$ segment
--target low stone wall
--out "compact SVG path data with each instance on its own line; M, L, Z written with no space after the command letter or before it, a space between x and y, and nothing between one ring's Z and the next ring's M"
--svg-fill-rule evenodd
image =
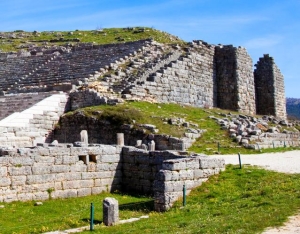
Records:
M153 194L153 183L159 170L162 169L162 165L164 160L180 158L184 156L177 155L173 152L169 151L147 151L133 147L127 146L123 148L123 189L128 192L134 191L140 193Z
M162 164L162 168L156 176L153 187L154 187L155 211L165 211L172 207L173 204L178 198L183 196L183 187L185 184L186 192L188 195L193 188L200 186L204 182L211 176L217 174L221 171L225 169L225 163L223 159L222 160L209 158L208 156L196 155L191 157L176 159L165 160Z
M63 198L84 196L94 194L98 194L104 191L112 191L121 189L122 174L121 167L121 158L120 153L122 148L120 147L105 145L98 145L100 146L83 148L77 147L51 147L47 148L41 147L31 148L24 148L8 150L2 149L0 153L0 202L24 201L29 200L45 200L50 198Z
M70 144L65 144L51 147L47 146L43 147L12 149L0 149L0 202L5 202L35 200L45 200L51 198L63 198L85 196L93 194L98 194L104 191L118 191L137 192L143 194L154 195L155 203L155 209L158 211L164 211L170 208L174 202L182 195L182 185L186 184L188 193L193 188L200 185L203 181L207 180L209 176L215 174L224 169L224 160L211 159L207 156L202 156L198 155L190 157L186 156L174 151L147 151L128 146L123 147L119 146L101 145L90 147L74 147Z
M260 135L258 141L256 145L253 145L253 149L254 147L257 149L268 148L287 147L293 147L300 146L300 133L264 133Z

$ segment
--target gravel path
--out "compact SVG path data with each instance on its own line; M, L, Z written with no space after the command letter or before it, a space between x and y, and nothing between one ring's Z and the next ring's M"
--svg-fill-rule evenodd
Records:
M272 153L252 155L241 155L241 160L242 164L247 164L259 166L264 168L270 170L287 173L300 173L300 151L288 151L290 152L278 153ZM277 228L269 228L264 231L263 234L278 234L276 233L285 234L300 234L300 213L292 217L291 216L284 226ZM224 158L226 164L239 164L238 155L214 155L211 157L220 158Z

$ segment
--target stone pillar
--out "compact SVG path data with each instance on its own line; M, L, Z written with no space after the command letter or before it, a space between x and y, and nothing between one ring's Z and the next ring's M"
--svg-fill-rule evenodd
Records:
M83 142L83 143L88 145L88 135L87 130L83 130L80 132L81 142Z
M152 140L149 144L149 151L155 151L155 142Z
M106 226L111 226L115 224L119 221L119 212L118 201L114 198L108 198L110 197L103 199L103 221Z
M124 133L117 133L117 145L124 146Z

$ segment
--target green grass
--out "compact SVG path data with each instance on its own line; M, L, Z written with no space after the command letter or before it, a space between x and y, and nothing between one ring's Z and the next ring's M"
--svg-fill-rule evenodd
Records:
M75 39L79 39L81 43L89 43L102 44L119 43L138 40L151 38L158 42L170 44L185 44L185 42L177 37L167 33L151 28L143 28L146 29L142 32L137 32L140 27L135 27L134 30L128 30L121 28L105 28L100 31L96 30L85 31L79 30L72 31L72 35L67 31L46 32L47 31L36 34L32 32L15 32L16 35L25 34L26 36L25 38L7 39L0 39L0 50L5 51L18 51L20 45L33 44L38 46L42 46L46 41L50 45L63 45L67 43L77 44L71 40ZM62 38L66 41L58 42L50 42L50 40L56 40Z
M259 233L268 227L281 225L286 221L288 216L295 214L300 207L300 175L288 175L250 167L241 170L231 166L226 171L217 176L212 177L209 181L193 191L187 198L187 206L181 210L182 201L178 201L172 209L165 213L150 213L150 219L113 227L108 227L100 226L96 228L96 233L190 233L203 233L207 234L224 233L242 233L246 234Z
M81 198L63 199L45 201L43 206L33 206L34 202L17 202L5 204L5 208L0 209L0 233L39 233L52 230L66 229L81 226L88 226L90 202L95 204L95 233L209 233L241 233L248 234L261 232L266 228L272 226L280 226L286 221L288 216L296 214L300 207L300 174L291 175L269 171L253 167L246 167L239 169L235 166L228 166L226 170L220 174L212 177L201 186L193 190L187 198L187 205L181 209L181 199L168 212L158 213L151 210L151 198L141 197L134 197L122 194L103 194ZM102 201L106 196L115 197L121 205L120 210L120 219L123 220L148 214L150 219L143 219L137 222L109 227L105 227L102 222Z
M222 130L220 126L213 120L208 117L214 115L215 117L222 118L220 114L228 113L228 110L212 109L210 110L188 106L184 106L176 104L157 104L145 102L128 102L123 105L111 106L97 106L84 108L76 111L83 111L87 117L88 116L108 120L116 125L119 125L125 123L129 124L135 122L135 125L142 123L154 124L159 130L159 134L165 134L177 137L183 137L185 130L185 128L181 126L166 124L167 120L171 118L181 118L190 123L197 124L198 127L189 126L193 128L205 129L207 131L188 149L190 152L203 153L209 155L218 153L218 143L220 146L220 154L235 154L239 153L244 154L248 154L272 152L283 152L285 151L299 149L299 147L273 148L259 150L247 149L233 141L226 130ZM66 115L71 115L75 112L71 112Z
M93 203L95 208L95 223L99 223L102 222L102 202L105 197L114 197L119 201L120 209L120 219L127 219L131 217L137 217L149 213L153 205L152 199L147 197L135 197L124 194L115 194L101 193L103 194L77 198L63 199L59 199L44 201L42 206L34 206L34 202L23 202L3 203L5 208L0 209L0 234L16 233L20 234L37 233L46 232L52 230L62 230L89 225L90 209L90 204Z

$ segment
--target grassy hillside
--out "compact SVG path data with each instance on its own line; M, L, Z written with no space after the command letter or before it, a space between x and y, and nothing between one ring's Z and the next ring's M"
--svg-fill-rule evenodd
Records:
M188 130L188 128L181 126L183 122L187 122L190 124L189 128L205 130L202 136L196 140L192 147L188 148L190 152L204 153L209 155L218 153L223 154L236 154L239 152L243 154L260 153L256 150L250 149L246 149L229 137L227 130L222 130L219 124L214 120L208 117L210 116L214 116L218 118L224 118L224 114L229 112L228 110L214 109L206 109L174 104L157 104L145 102L128 102L122 105L112 106L99 106L89 107L72 112L67 113L67 115L71 115L78 111L82 112L87 116L94 118L103 119L107 120L115 124L130 124L135 123L136 127L139 124L154 124L159 130L159 134L165 134L177 137L182 137ZM290 150L293 148L277 148L273 149L263 149L259 152L276 152ZM175 122L174 124L170 124L170 122ZM284 126L281 130L285 130ZM218 151L218 144L220 150Z
M90 31L74 30L76 31L63 31L27 32L20 30L12 32L4 32L0 33L0 50L4 52L11 51L17 51L23 49L27 49L36 46L45 46L60 45L82 43L93 43L100 44L119 43L138 40L151 38L158 42L165 43L178 44L182 44L185 42L177 37L167 33L151 28L137 27L132 28L116 28L102 29Z

